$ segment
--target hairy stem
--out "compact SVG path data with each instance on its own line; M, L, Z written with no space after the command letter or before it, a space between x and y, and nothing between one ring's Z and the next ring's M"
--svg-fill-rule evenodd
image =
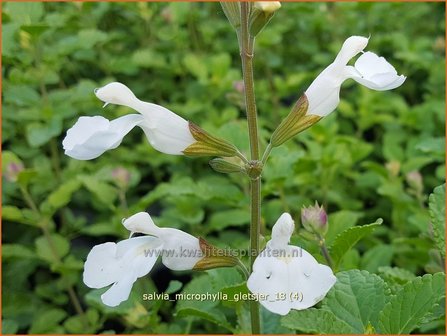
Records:
M241 2L241 28L239 38L240 52L241 56L246 110L249 134L251 161L255 162L259 161L259 143L256 105L254 92L253 69L254 38L250 36L248 31L249 3L245 2ZM261 195L261 187L260 170L258 176L251 176L250 187L250 204L251 212L250 235L250 272L259 251L260 225ZM259 302L250 300L251 328L252 334L260 334L260 323Z

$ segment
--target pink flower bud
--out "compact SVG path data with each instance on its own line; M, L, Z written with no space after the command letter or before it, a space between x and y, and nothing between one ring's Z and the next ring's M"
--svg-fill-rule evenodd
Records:
M244 82L241 80L237 81L234 81L233 83L233 87L237 92L242 93L244 92Z
M6 179L7 180L11 182L16 182L17 180L17 178L20 172L24 170L24 167L22 163L20 162L12 162L7 165L6 171L4 175Z
M320 207L316 201L315 206L303 207L301 211L301 221L304 228L308 231L314 233L323 234L327 233L328 225L327 215L322 205Z
M130 172L126 169L122 167L117 167L119 168L115 168L112 172L112 177L114 181L117 185L118 186L122 188L126 188L129 184L131 176Z

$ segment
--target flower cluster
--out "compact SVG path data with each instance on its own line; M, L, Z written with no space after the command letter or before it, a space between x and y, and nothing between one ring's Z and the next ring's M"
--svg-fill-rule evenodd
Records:
M216 249L204 241L178 229L157 227L147 213L140 212L123 221L123 225L131 232L130 238L117 243L109 242L94 246L88 255L84 268L84 283L90 288L101 288L112 285L101 297L105 305L116 306L128 299L133 283L149 273L160 255L164 265L173 270L207 269L212 267L233 266L238 263L231 257L216 258L212 253ZM95 95L107 105L114 104L126 106L135 110L139 114L129 114L111 121L101 116L81 117L67 133L63 145L66 155L79 160L88 160L96 158L105 152L120 145L124 136L137 125L142 129L151 145L160 152L173 155L209 155L229 157L243 156L234 146L223 140L213 136L164 107L139 100L129 88L122 83L114 82L95 90ZM261 304L272 313L285 315L292 309L306 309L320 301L335 283L336 279L330 267L318 263L314 257L300 247L288 245L294 229L294 221L288 213L284 213L273 226L271 239L255 261L247 282L248 289L258 297ZM368 38L353 35L345 41L334 62L321 72L304 93L290 113L273 133L270 146L278 146L335 110L339 102L340 89L343 82L350 78L373 90L389 90L399 86L406 80L385 59L371 52L363 52L368 42ZM327 229L327 219L325 211L317 205L303 210L302 221L306 229L323 235ZM255 5L250 27L258 33L280 5L276 3L265 4L261 2ZM241 166L219 158L212 162L218 171L233 172L242 170ZM229 3L224 6L225 14L233 19L232 23L235 28L239 26L237 11L239 7ZM358 53L362 53L353 66L347 64ZM145 236L132 237L135 232Z

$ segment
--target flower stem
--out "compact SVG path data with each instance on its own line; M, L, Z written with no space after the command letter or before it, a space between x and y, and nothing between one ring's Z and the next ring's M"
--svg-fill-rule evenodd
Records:
M253 69L254 43L254 39L248 32L249 2L241 2L241 26L239 40L244 86L245 102L248 126L250 147L251 161L255 162L259 161L259 143L256 105L254 92ZM251 212L250 235L250 271L259 252L260 224L261 196L261 177L260 179L261 170L258 176L251 176L250 185L250 206ZM260 320L259 303L256 301L250 301L251 328L252 334L260 334Z
M326 260L326 261L331 269L333 269L333 263L326 246L324 237L323 237L320 235L318 235L319 244L322 254Z
M273 148L271 144L272 143L269 143L265 150L265 151L262 157L262 161L261 159L263 165L265 164Z

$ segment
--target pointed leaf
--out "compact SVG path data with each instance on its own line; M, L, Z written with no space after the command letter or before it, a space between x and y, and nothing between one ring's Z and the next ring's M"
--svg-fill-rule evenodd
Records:
M291 311L289 314L281 319L281 324L288 328L298 330L304 333L321 334L348 334L352 333L352 328L342 320L338 319L332 312L320 309L310 308L310 309L298 311L296 310Z
M417 328L427 314L432 314L432 311L438 306L438 302L445 296L445 273L437 273L433 275L427 274L408 283L394 296L390 300L379 315L379 329L381 333L392 334L408 334Z
M330 311L334 314L336 318L343 321L351 327L354 333L363 333L367 330L369 330L371 326L376 327L378 322L379 314L387 302L390 291L385 282L378 276L365 271L354 270L337 273L337 281L334 287L331 289L323 303L323 309Z
M344 231L336 237L330 249L330 254L332 258L334 266L334 269L338 269L338 266L341 260L347 251L351 249L359 240L368 235L372 233L383 221L379 218L375 223L370 224L361 226L357 226L349 228Z
M429 196L429 210L431 221L433 228L433 232L435 243L441 254L445 257L446 253L445 236L445 184L435 188L433 193Z

